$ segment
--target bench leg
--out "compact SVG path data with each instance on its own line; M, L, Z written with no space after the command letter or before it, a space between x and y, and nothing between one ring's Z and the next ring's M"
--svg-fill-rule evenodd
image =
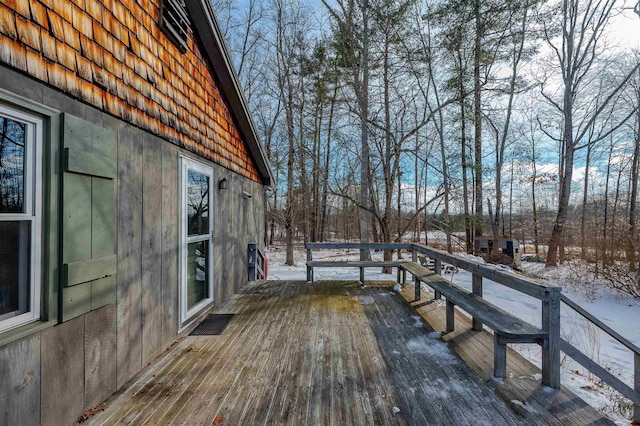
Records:
M400 284L401 282L401 269L398 265L397 270L397 284Z
M407 276L407 271L404 269L402 269L402 277L403 275L402 282L404 284L406 284Z
M434 290L434 300L438 300L442 297L440 292L436 290Z
M499 378L506 378L506 343L502 342L499 336L496 334L494 337L494 377Z
M419 301L421 298L421 282L416 278L418 277L414 277L415 295L414 294L415 300L415 301Z
M455 320L454 319L455 311L454 307L455 307L454 303L447 299L446 304L446 328L445 332L447 333L455 331L454 330L454 324Z
M360 267L360 284L363 289L365 285L364 276L364 267Z
M307 266L307 283L312 284L313 284L313 268L309 266Z

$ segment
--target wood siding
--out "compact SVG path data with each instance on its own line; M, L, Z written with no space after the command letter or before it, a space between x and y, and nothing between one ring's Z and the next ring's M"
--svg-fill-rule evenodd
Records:
M83 102L158 136L254 181L260 181L257 169L237 128L231 111L193 33L189 31L187 52L183 54L159 28L160 0L28 0L0 0L0 62L62 91Z
M77 420L83 411L96 405L125 384L178 337L179 177L179 155L196 156L173 144L95 108L84 104L26 76L0 65L0 90L7 90L60 112L72 114L91 123L110 129L116 136L117 175L116 180L116 219L117 287L116 302L92 311L69 321L0 347L0 425L70 424ZM215 227L214 249L214 305L220 305L247 283L247 244L261 241L263 230L264 194L262 185L205 159L198 159L213 167ZM224 177L228 180L228 189L218 191L217 182ZM243 191L253 194L250 199L242 198Z

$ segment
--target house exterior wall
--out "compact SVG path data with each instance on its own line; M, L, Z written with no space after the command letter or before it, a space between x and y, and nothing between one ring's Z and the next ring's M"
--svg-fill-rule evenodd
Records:
M0 61L81 101L183 148L252 180L260 182L256 167L238 130L215 76L209 71L210 67L191 31L187 41L188 50L182 54L160 29L160 0L0 0Z
M261 241L264 217L264 194L261 176L233 116L232 110L199 44L190 31L185 54L180 52L159 29L160 0L0 0L0 102L44 114L47 125L46 158L44 169L45 229L43 236L43 321L0 335L0 425L63 425L75 422L83 412L99 404L141 371L143 367L195 324L210 308L222 303L247 282L247 245ZM64 317L63 259L59 248L64 246L63 216L64 134L65 113L107 130L115 139L115 231L113 235L117 265L113 301L92 306L83 314ZM214 303L179 331L180 156L200 161L213 169L212 179L214 228L213 251ZM225 177L229 188L219 191L217 182Z
M7 67L0 65L0 99L3 91L49 108L55 113L66 113L115 132L117 145L116 212L116 250L118 258L116 285L116 301L70 320L31 334L0 347L0 425L60 425L73 423L86 410L97 405L121 387L179 337L178 277L179 223L179 157L184 155L213 167L214 177L212 184L215 237L213 241L214 307L226 300L247 282L247 244L262 240L264 189L260 183L200 157L161 138ZM227 178L228 189L218 190L217 181ZM54 155L60 159L59 144L53 139ZM52 179L59 179L59 172L52 171ZM251 198L242 197L243 191L253 194Z

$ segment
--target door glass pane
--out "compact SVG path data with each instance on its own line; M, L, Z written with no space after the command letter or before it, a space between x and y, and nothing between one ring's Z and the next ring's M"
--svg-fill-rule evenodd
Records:
M189 309L201 301L210 297L208 283L209 279L209 257L208 253L209 241L202 241L188 244L187 263L187 309Z
M18 122L8 118L0 116L0 213L25 213L24 198L25 186L25 163L26 155L25 144L26 138L25 134L26 130L26 124Z
M30 248L31 244L30 231L30 222L11 221L13 222L0 222L0 278L0 320L4 320L29 311L30 289L29 283L30 279Z
M188 223L188 236L208 234L209 230L209 176L191 170L187 170L187 201Z

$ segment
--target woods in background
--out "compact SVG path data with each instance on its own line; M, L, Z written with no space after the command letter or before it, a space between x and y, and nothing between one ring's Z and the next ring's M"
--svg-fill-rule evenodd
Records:
M446 234L445 249L471 252L474 236L510 236L527 242L527 250L546 256L547 266L578 255L605 269L621 261L630 272L638 268L637 202L640 153L640 51L637 44L619 42L619 25L632 20L640 33L640 22L631 1L601 0L518 1L324 0L320 3L300 0L213 0L220 27L230 48L255 121L270 158L277 182L268 197L266 244L285 241L288 265L293 263L293 242L335 239L390 242L405 239L429 243L427 230L439 229Z

